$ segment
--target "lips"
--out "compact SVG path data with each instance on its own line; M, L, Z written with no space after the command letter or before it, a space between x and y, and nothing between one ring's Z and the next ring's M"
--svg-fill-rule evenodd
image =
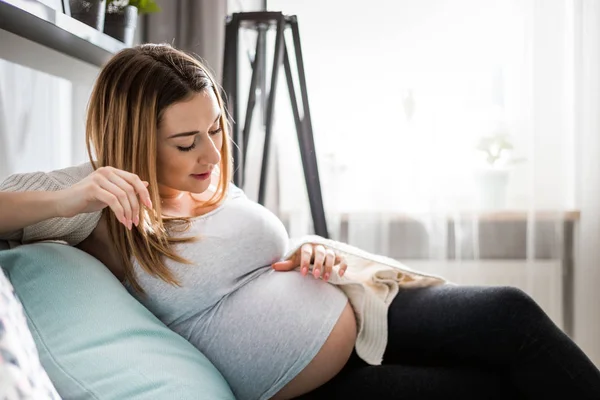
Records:
M205 180L209 178L210 178L211 174L210 170L209 172L208 172L201 174L194 174L190 175L195 179L200 180Z

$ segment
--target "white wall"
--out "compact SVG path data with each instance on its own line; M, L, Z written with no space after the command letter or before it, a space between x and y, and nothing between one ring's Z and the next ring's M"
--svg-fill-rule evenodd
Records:
M0 29L0 103L0 180L12 173L39 170L49 170L66 167L86 161L84 121L86 107L91 89L98 72L98 68L22 38Z
M262 10L263 0L227 0L227 10L228 14L239 12L243 12L258 11Z

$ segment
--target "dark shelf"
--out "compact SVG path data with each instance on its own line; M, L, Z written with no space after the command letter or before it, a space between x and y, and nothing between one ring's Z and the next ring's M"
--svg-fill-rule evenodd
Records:
M123 43L59 11L53 9L35 0L0 0L0 29L7 31L75 58L97 66L102 66L111 56L125 47Z

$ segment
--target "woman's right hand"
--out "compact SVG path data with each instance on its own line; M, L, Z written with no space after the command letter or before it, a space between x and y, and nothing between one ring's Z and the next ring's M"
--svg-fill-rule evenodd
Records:
M61 200L58 205L60 215L64 217L72 217L78 214L96 212L109 207L121 223L131 230L133 224L139 226L139 218L140 202L152 209L152 204L147 188L148 182L141 180L137 175L118 169L110 167L100 167L78 183L62 191Z

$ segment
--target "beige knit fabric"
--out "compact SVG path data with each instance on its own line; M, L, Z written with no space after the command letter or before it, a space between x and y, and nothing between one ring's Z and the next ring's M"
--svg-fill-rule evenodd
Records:
M71 245L75 246L89 236L100 220L101 212L81 214L71 218L52 218L29 226L24 229L0 236L2 240L14 241L24 244L45 240L57 240L64 241ZM19 191L56 191L70 187L94 171L91 163L85 163L80 165L50 172L38 172L15 174L10 176L0 184L0 191L14 192Z

